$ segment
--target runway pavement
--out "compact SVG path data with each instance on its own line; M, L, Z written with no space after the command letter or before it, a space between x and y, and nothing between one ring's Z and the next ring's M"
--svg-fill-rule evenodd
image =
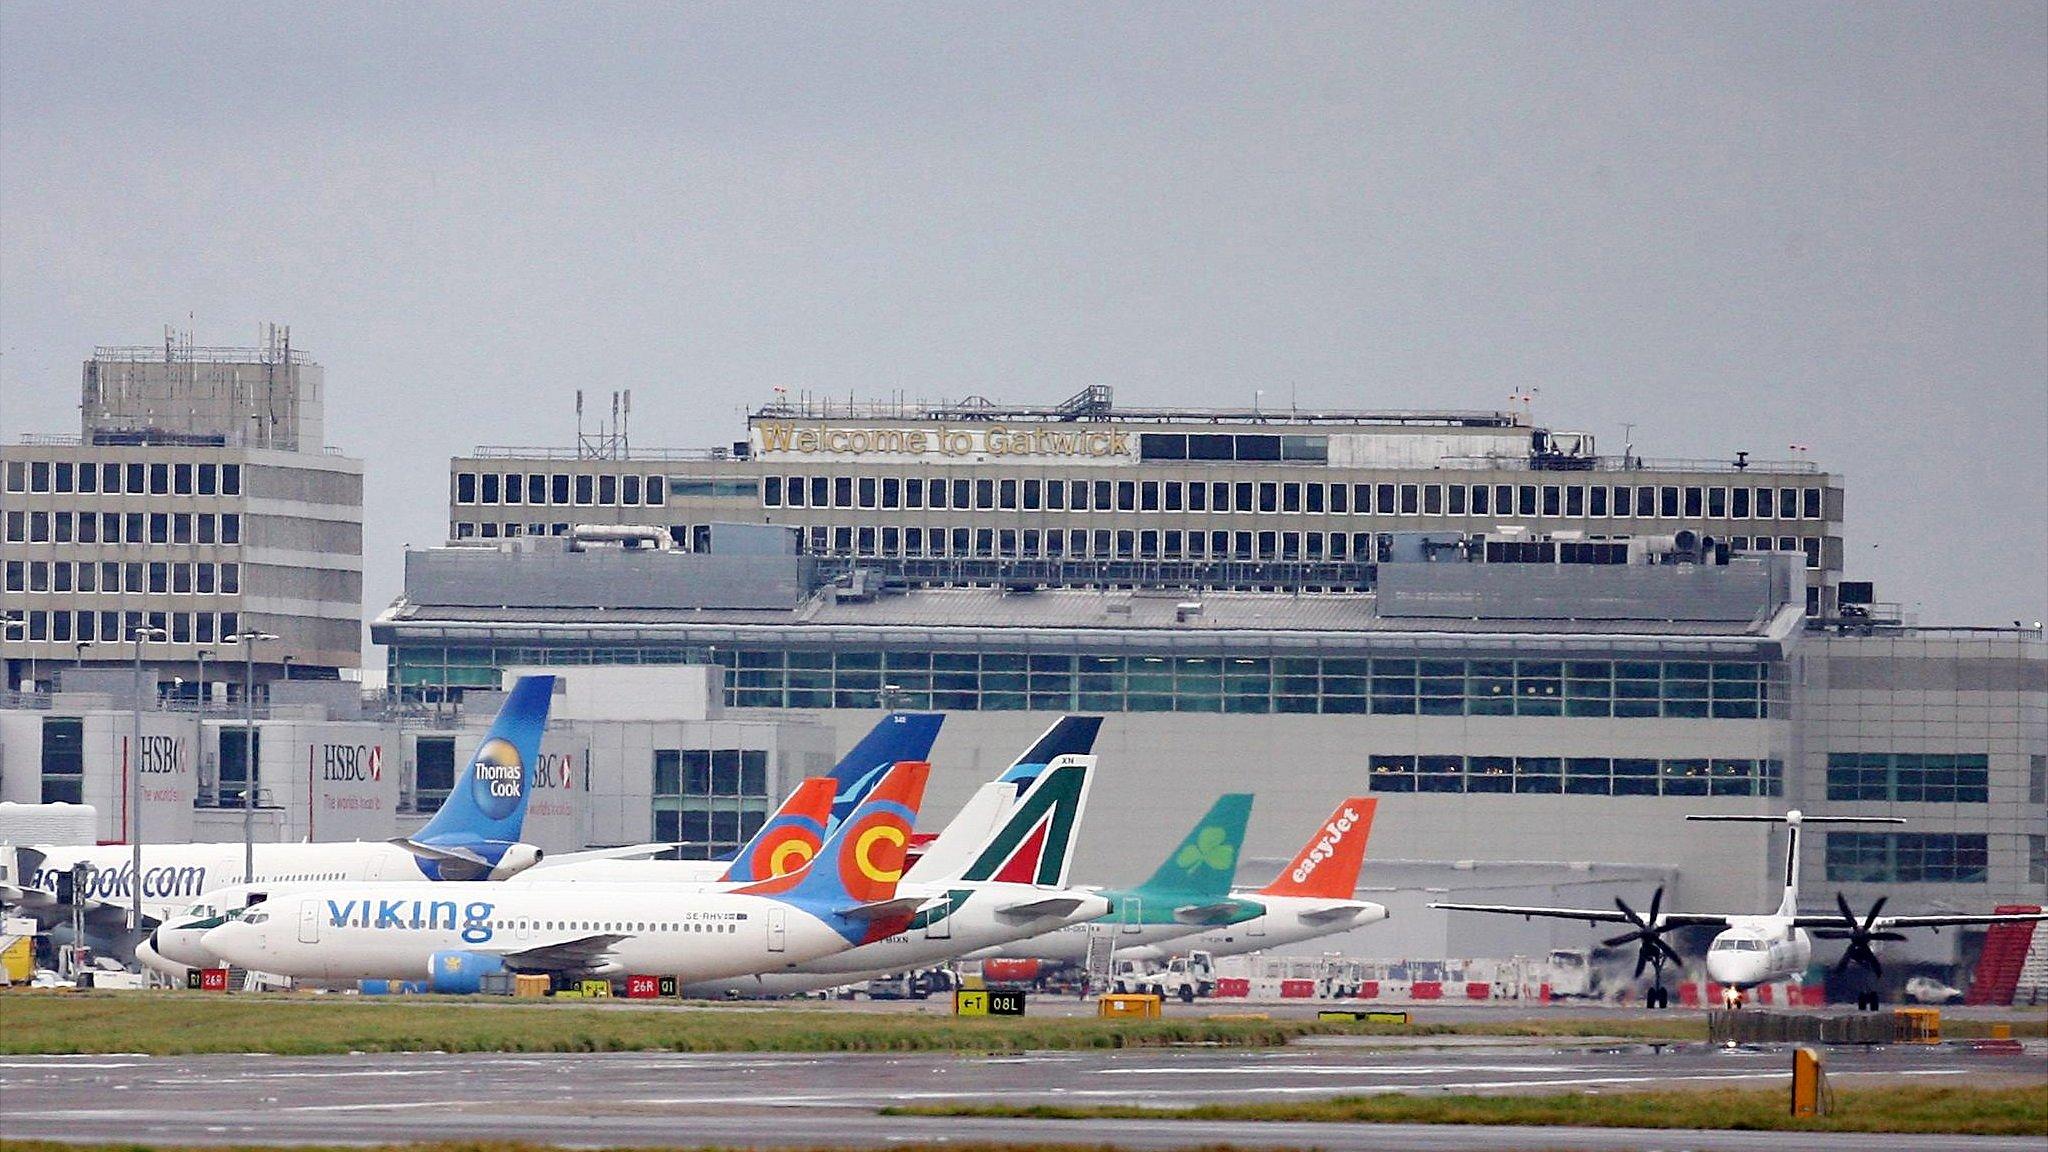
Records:
M0 1134L6 1137L194 1143L365 1143L439 1138L518 1139L572 1145L714 1143L873 1146L913 1139L1052 1141L1174 1148L1192 1141L1331 1148L1733 1149L1766 1146L1868 1150L2039 1148L2039 1141L1663 1131L1191 1122L918 1119L876 1116L884 1105L954 1099L1019 1103L1153 1103L1168 1106L1218 1101L1272 1101L1377 1092L1607 1092L1649 1087L1772 1086L1786 1083L1790 1057L1784 1049L1718 1049L1703 1045L1572 1047L1496 1042L1390 1048L1331 1043L1272 1050L1169 1049L963 1057L949 1054L386 1054L339 1057L209 1056L0 1057ZM2016 1053L1966 1046L1841 1049L1829 1053L1829 1076L1839 1086L1895 1081L1972 1083L2037 1081L2048 1074L2048 1049L2037 1042Z

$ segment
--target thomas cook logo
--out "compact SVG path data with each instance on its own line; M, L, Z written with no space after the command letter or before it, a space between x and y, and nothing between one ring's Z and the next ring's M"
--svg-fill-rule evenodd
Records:
M524 766L517 749L509 742L500 738L491 738L481 746L472 765L471 790L474 801L486 817L495 820L506 819L518 807L525 790Z
M1176 865L1191 874L1205 867L1220 871L1231 870L1235 861L1235 848L1229 843L1227 833L1219 827L1209 826L1201 829L1194 840L1184 845L1176 856Z

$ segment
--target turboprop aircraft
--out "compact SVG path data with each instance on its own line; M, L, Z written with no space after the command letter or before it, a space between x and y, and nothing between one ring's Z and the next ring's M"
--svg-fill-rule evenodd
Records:
M1782 898L1776 911L1762 915L1661 912L1662 887L1654 892L1645 916L1617 897L1614 910L1433 903L1431 908L1625 924L1632 930L1604 941L1609 948L1631 943L1638 944L1637 979L1647 967L1653 969L1653 985L1646 1003L1653 1008L1669 1007L1670 997L1662 982L1663 966L1683 959L1662 936L1671 929L1689 926L1721 926L1705 956L1709 978L1728 989L1729 1005L1739 1007L1746 989L1803 973L1811 961L1812 937L1849 941L1837 971L1859 964L1880 978L1883 967L1870 943L1906 938L1896 930L2048 920L2048 914L1882 916L1887 897L1879 897L1860 921L1842 894L1836 893L1837 913L1801 914L1798 910L1800 878L1800 832L1805 825L1904 824L1903 818L1808 815L1794 809L1782 815L1688 815L1688 821L1782 824L1787 828L1786 868ZM1876 991L1859 992L1857 1008L1875 1010L1881 999Z
M265 902L203 935L202 948L234 965L289 977L332 980L429 977L440 991L472 991L482 975L497 972L600 976L629 972L698 981L783 970L901 932L922 898L897 896L905 850L930 769L927 762L896 764L802 868L771 880L722 891L671 891L655 885L382 884L325 888Z
M1054 960L1081 963L1087 959L1091 937L1112 943L1119 954L1126 948L1152 945L1186 936L1213 925L1234 924L1263 914L1263 904L1231 896L1230 888L1252 801L1251 794L1224 794L1146 882L1133 888L1092 888L1110 902L1106 916L1089 923L1070 925L1032 938L972 952L968 959L1008 958Z
M548 715L555 676L537 675L519 677L458 783L429 822L416 835L387 842L257 843L253 851L256 882L284 882L499 879L530 867L542 859L541 849L520 841L539 745ZM118 922L130 907L133 880L132 847L120 844L100 846L35 846L16 850L18 859L34 863L23 871L21 908L47 925L68 919L69 909L58 904L59 878L81 864L90 865L86 887L73 898L88 906L88 923ZM245 845L240 842L145 844L142 849L142 911L146 922L157 923L190 907L197 896L245 881Z
M899 885L899 895L924 898L905 928L887 938L803 964L795 970L685 985L683 993L692 996L775 996L829 988L878 975L937 964L981 947L997 945L1102 916L1110 909L1107 897L1065 885L1095 763L1094 757L1060 756L1027 783L1002 823L982 837L966 864L950 875ZM941 840L954 834L950 825ZM999 783L988 788L1016 787Z
M1204 950L1215 956L1243 954L1330 935L1386 919L1389 911L1381 904L1355 898L1357 881L1378 801L1371 797L1352 797L1340 802L1327 820L1314 830L1300 851L1271 883L1256 889L1233 889L1233 896L1262 905L1265 913L1236 923L1214 927L1164 943L1117 949L1118 958L1157 962L1195 950Z

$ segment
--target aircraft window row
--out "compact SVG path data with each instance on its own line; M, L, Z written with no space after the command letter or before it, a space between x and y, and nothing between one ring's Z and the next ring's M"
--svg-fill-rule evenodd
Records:
M737 923L729 921L696 921L668 922L616 921L503 919L491 921L491 927L497 931L574 931L616 933L728 934L737 932ZM375 921L359 916L348 926L364 928Z
M1032 559L1341 562L1378 562L1390 550L1393 533L1296 531L1047 529L879 525L798 525L806 552L813 555L900 558L1027 558ZM1821 569L1826 551L1824 537L1731 536L1727 540L1731 554L1802 553L1809 570ZM569 534L570 524L459 522L452 524L452 538L459 540ZM670 537L680 548L702 550L697 525L668 525Z
M759 494L763 507L837 509L1354 515L1546 518L1642 518L1702 520L1823 520L1825 491L1819 487L1722 487L1651 485L1375 483L1329 483L1310 481L1200 481L1109 479L1085 480L979 477L769 475L760 479Z
M43 543L97 545L172 545L239 546L242 515L235 513L54 512L9 510L5 516L4 538L7 543Z
M1827 764L1827 796L1830 801L1885 801L1943 803L1983 803L1988 801L1988 756L1984 754L1858 753L1830 753Z
M460 472L454 476L454 503L461 505L593 506L665 506L670 495L726 495L750 498L754 493L753 481L721 481L653 474L531 473ZM714 491L705 485L730 484L732 491Z
M92 562L7 560L4 569L4 591L17 593L234 595L239 593L240 564L203 562Z
M1783 689L1763 663L1726 661L1494 660L1339 657L1103 656L851 648L815 651L721 644L708 655L702 648L442 647L407 645L391 650L391 680L406 691L440 687L494 687L504 667L533 664L675 663L709 658L727 668L727 704L740 707L869 708L880 706L961 711L1042 710L1491 716L1764 719L1783 709Z
M241 495L241 464L188 463L109 463L15 460L6 463L6 491L10 493L57 494L236 496Z
M239 613L183 612L110 612L29 610L20 621L6 622L5 639L57 643L126 643L129 637L147 621L147 627L166 629L171 643L213 643L219 636L230 636L239 631Z
M1825 869L1828 882L1855 883L1986 883L1988 878L1988 838L1985 834L1945 833L1828 832L1826 836Z
M1780 796L1783 790L1783 762L1774 760L1688 758L1661 760L1642 758L1422 755L1378 755L1369 757L1369 787L1373 792L1562 794L1608 796Z

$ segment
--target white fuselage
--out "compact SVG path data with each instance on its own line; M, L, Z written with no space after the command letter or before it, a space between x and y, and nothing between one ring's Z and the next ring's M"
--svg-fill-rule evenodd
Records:
M1233 893L1237 898L1258 903L1268 909L1264 914L1235 924L1213 927L1163 943L1132 946L1119 944L1115 954L1119 959L1160 962L1197 949L1215 956L1240 955L1331 935L1387 919L1389 911L1378 903L1321 897L1275 896L1248 890ZM1335 909L1338 914L1325 917L1316 914Z
M414 855L401 847L379 842L317 842L313 843L260 843L254 846L255 876L258 883L293 882L405 881L424 879ZM225 843L145 844L142 851L142 909L145 917L159 922L186 909L206 893L246 882L244 844ZM83 862L94 870L79 903L126 908L132 899L132 849L124 845L35 847L44 856L39 867L25 879L30 896L45 913L53 904L58 876Z
M639 884L612 888L444 882L324 889L275 899L204 934L202 948L231 964L294 978L325 980L380 978L417 979L428 975L434 952L455 951L499 956L564 945L593 936L622 937L602 950L603 960L573 969L596 975L620 973L674 975L687 982L782 970L849 948L851 944L820 917L794 904L762 897L720 893L670 893Z
M769 973L737 980L690 984L683 989L686 996L786 995L829 988L876 976L944 963L968 953L1099 918L1109 910L1107 898L1078 890L992 882L957 882L948 884L902 885L898 894L936 900L958 892L947 916L878 941L805 963L799 970ZM1082 901L1073 911L1021 916L1000 913L1000 907L1069 896Z
M1706 966L1710 980L1728 987L1743 989L1803 974L1811 962L1812 944L1807 932L1793 926L1788 916L1767 915L1732 918L1730 927L1716 936L1707 953Z

